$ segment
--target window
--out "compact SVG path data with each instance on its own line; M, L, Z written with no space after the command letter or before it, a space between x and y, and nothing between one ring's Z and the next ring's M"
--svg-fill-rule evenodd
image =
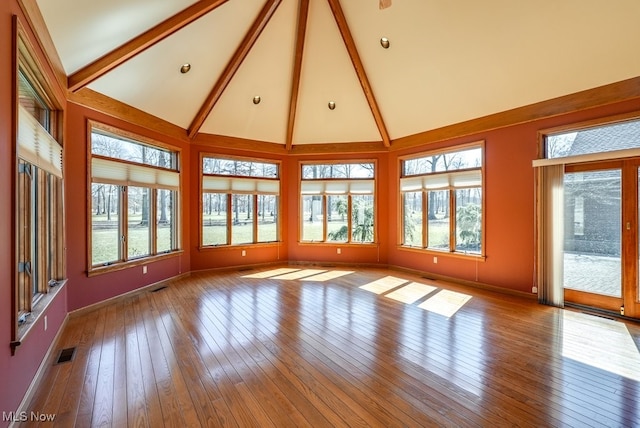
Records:
M435 152L401 160L401 170L400 185L402 220L401 245L407 247L471 254L481 254L483 250L483 221L482 217L483 197L482 177L483 157L483 147L481 143L468 146Z
M355 162L353 163L302 163L301 170L301 240L307 242L364 243L371 243L375 242L374 214L375 166L374 162Z
M91 227L90 264L89 271L104 271L105 267L115 266L120 268L134 262L174 252L180 249L178 211L180 180L178 151L160 147L139 137L96 123L91 123L91 164L90 209Z
M202 226L201 243L203 247L253 244L275 242L279 241L279 195L280 191L279 164L274 162L220 157L205 154L202 158L202 199L201 222Z
M31 55L32 50L20 26L16 24L17 38L14 46L19 68L15 76L17 110L15 198L15 251L17 264L15 275L12 347L13 351L35 320L43 311L58 285L65 281L64 240L63 189L62 185L63 173L62 157L63 149L58 140L61 136L60 127L62 112L37 63Z

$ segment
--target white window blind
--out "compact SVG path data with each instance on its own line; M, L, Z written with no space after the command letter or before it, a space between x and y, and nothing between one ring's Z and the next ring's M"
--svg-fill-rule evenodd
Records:
M419 176L405 177L400 179L400 191L405 192L428 190L434 190L450 188L459 188L480 186L482 183L482 177L481 170L465 170L446 173L442 173Z
M306 195L331 194L374 194L375 182L374 180L304 180L301 184L301 194Z
M279 195L280 191L280 180L257 178L234 178L215 176L203 176L203 191L222 193L247 194Z
M18 156L22 159L50 173L62 178L62 147L34 117L23 107L19 104L18 121Z
M158 168L115 161L94 157L92 160L92 181L109 184L144 187L159 188L171 190L179 190L180 177L178 172Z

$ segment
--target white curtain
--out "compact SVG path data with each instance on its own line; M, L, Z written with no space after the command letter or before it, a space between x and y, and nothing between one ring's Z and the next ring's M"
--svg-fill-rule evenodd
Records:
M538 193L537 198L538 202L537 270L538 299L540 303L561 307L564 305L563 269L564 259L564 164L550 165L538 168Z

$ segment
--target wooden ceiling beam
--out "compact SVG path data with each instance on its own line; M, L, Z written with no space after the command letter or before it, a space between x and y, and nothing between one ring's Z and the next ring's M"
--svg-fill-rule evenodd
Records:
M295 123L302 66L303 55L308 18L309 0L301 0L299 6L295 54L293 75L292 78L292 86L289 111L286 139L286 149L291 150L293 142L293 136Z
M143 33L108 53L69 76L67 82L68 89L74 92L79 90L135 56L215 9L229 0L201 0Z
M390 147L391 143L390 137L386 127L380 110L369 81L359 54L342 9L339 0L328 0L331 9L346 47L368 102L385 147Z
M268 23L280 4L282 0L267 0L263 8L247 33L241 43L224 70L193 120L187 131L189 138L194 138L231 80L237 71L258 38L262 31Z

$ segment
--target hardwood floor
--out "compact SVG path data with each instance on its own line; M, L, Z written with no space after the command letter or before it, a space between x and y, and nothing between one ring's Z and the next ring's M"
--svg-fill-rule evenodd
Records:
M258 270L218 273L196 273L156 291L142 293L69 320L59 342L59 348L78 347L71 362L50 365L28 409L41 414L56 414L52 426L211 427L440 426L577 426L640 426L640 325L542 306L531 300L448 284L390 270L284 267L278 270Z

